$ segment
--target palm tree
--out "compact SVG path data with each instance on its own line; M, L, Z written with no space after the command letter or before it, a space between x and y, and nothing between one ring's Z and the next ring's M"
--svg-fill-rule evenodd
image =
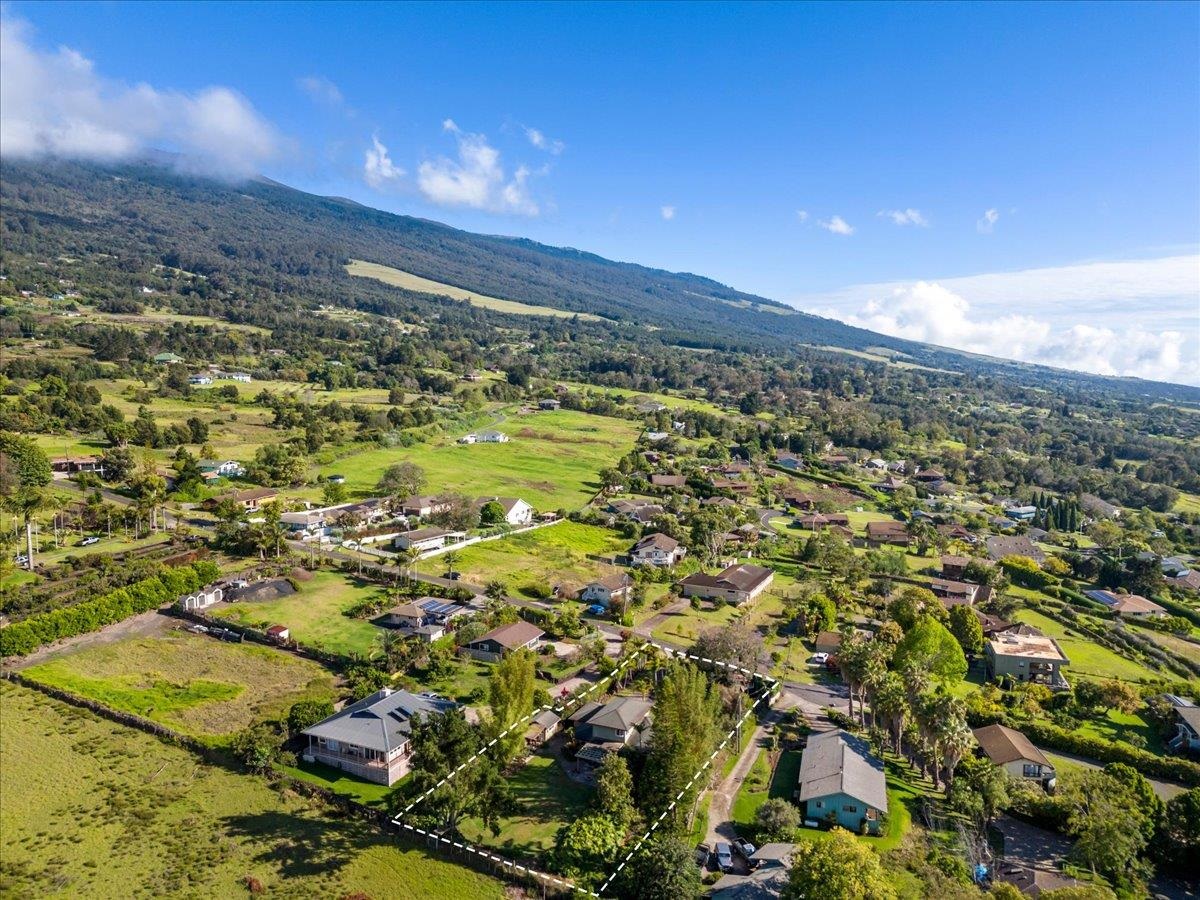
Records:
M38 487L23 487L4 499L5 508L21 518L24 526L26 541L26 568L31 572L34 568L34 548L32 524L36 513L51 506L51 496Z
M946 792L948 797L952 787L955 767L963 757L975 744L974 736L965 719L958 715L953 707L947 707L944 720L940 721L942 758L946 776Z
M402 576L406 582L411 580L411 572L413 564L418 560L421 555L421 551L416 547L410 546L410 547L399 551L396 553L393 561L398 571L398 575Z
M905 720L909 711L907 696L903 680L898 673L889 671L881 678L876 688L872 708L884 718L893 737L894 751L897 755L901 755L901 739L905 726Z

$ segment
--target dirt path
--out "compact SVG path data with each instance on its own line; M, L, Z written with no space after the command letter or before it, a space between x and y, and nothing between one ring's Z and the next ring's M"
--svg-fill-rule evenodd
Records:
M83 634L41 647L15 662L10 668L20 670L58 656L86 648L120 641L128 638L151 637L163 634L178 626L182 621L157 610L152 610L112 624L96 631Z
M786 688L768 712L766 712L748 739L742 752L728 776L710 792L710 800L708 812L708 829L705 840L711 848L718 841L730 842L738 836L731 816L733 805L737 795L750 772L760 752L766 745L765 737L769 728L781 720L785 713L799 704L800 697ZM739 872L745 874L744 861L735 854L735 866Z

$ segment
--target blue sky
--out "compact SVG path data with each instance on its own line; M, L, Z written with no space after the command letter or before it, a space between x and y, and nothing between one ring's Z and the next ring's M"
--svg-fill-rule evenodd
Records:
M753 5L63 4L4 5L2 152L118 156L149 146L176 147L231 172L260 171L294 186L477 230L523 236L670 269L695 271L748 290L889 332L973 350L1118 374L1200 382L1200 4Z

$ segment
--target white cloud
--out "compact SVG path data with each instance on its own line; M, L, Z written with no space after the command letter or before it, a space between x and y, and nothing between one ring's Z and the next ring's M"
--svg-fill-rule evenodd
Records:
M560 155L565 149L565 145L563 141L549 138L543 132L538 129L530 127L524 127L525 134L531 145L538 149L543 150L554 155Z
M880 217L890 218L895 225L902 226L909 226L928 227L929 222L919 210L911 208L900 210L886 210L880 211L877 215Z
M382 144L377 136L372 136L372 146L365 150L364 179L371 188L379 189L401 178L406 174L404 170L396 166L390 158L388 148Z
M796 210L796 215L799 222L804 223L809 219L809 215L808 211L802 209Z
M982 234L991 234L995 225L1000 218L1000 214L996 208L989 208L984 213L981 218L977 220L976 227L977 231Z
M852 235L856 229L838 215L835 215L828 220L820 221L818 224L823 228L835 234L846 236Z
M333 107L341 106L344 102L344 98L338 86L325 77L313 75L297 79L297 86L315 102L321 104Z
M801 299L795 305L883 333L999 357L1082 370L1098 374L1131 376L1193 384L1200 384L1200 255L1100 262L947 279L858 285Z
M529 192L530 169L519 165L510 180L502 164L500 152L490 145L485 135L463 132L451 118L442 122L443 130L455 135L457 143L457 159L442 157L421 162L418 168L417 183L422 194L433 203L446 206L461 206L490 211L535 216L539 214L540 208Z
M663 205L660 209L661 218L667 221L673 220L676 216L677 210L675 206L671 205Z
M226 87L214 86L191 93L158 89L142 82L133 86L97 75L91 61L72 49L42 50L33 45L29 26L22 20L5 17L0 24L0 155L16 157L56 156L111 161L135 157L155 148L183 153L180 166L213 174L243 177L255 174L264 162L279 155L284 141L243 96Z

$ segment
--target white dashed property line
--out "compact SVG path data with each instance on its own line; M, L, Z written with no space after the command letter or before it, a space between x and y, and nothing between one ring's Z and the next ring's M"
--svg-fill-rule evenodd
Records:
M434 839L435 843L444 843L477 855L495 863L559 886L576 890L598 900L602 896L599 892L582 888L571 882L486 852L469 844L461 844L401 821L402 816L406 815L435 791L471 764L515 728L527 723L537 715L548 710L561 713L571 701L580 699L613 680L648 647L655 647L671 655L725 668L765 682L767 690L746 711L709 757L693 775L686 786L659 816L600 887L600 892L605 890L709 766L757 706L765 700L769 704L779 686L777 679L735 664L700 656L652 641L647 641L621 663L607 676L579 693L552 706L544 706L525 719L511 725L472 756L410 804L392 822L396 825Z
M741 726L763 699L768 701L773 697L769 690L768 693L751 705L721 742L711 756L706 760L692 777L687 786L668 806L649 829L623 859L617 868L603 883L599 889L601 895L650 836L659 826L667 814L675 808L681 798L691 787L696 780L711 764L716 755L722 750L735 735Z

